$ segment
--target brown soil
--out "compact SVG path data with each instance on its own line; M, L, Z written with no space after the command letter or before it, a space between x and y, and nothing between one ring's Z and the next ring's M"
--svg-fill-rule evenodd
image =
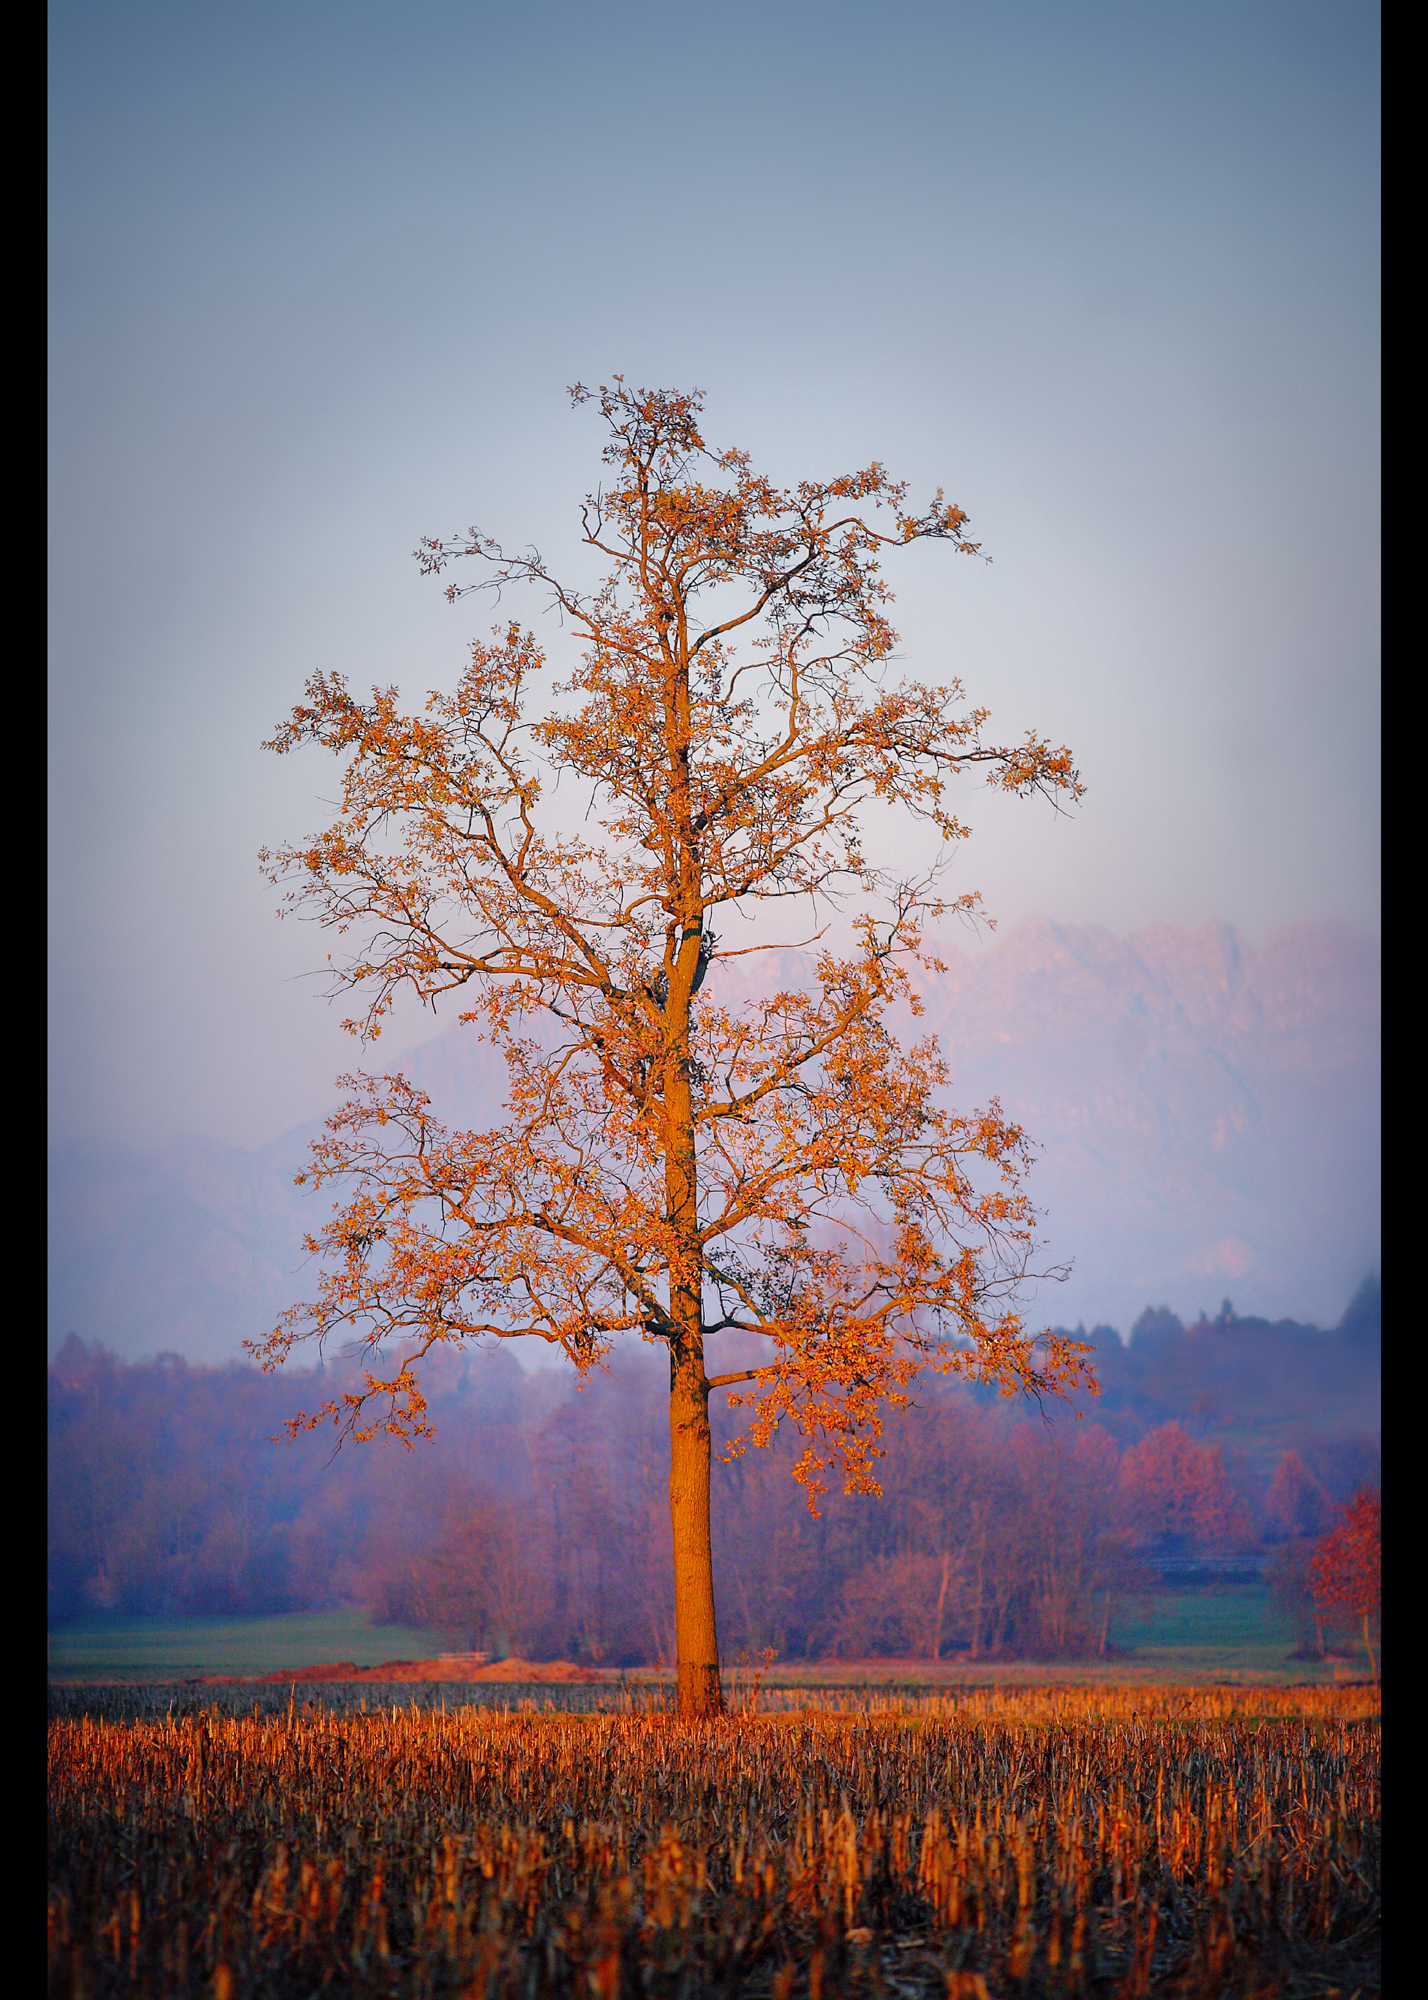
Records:
M253 1677L204 1676L203 1684L232 1685L251 1679L256 1685L325 1682L455 1682L542 1683L599 1682L606 1677L598 1670L579 1666L567 1661L535 1662L513 1657L481 1665L457 1659L395 1660L364 1669L347 1660L279 1670Z

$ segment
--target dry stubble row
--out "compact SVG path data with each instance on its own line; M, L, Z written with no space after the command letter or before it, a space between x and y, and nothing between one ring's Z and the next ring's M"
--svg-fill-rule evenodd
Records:
M1379 1741L1375 1698L1352 1690L1204 1694L1141 1690L1003 1691L913 1714L745 1716L697 1727L660 1715L493 1714L490 1710L343 1712L294 1705L287 1714L56 1722L51 1729L50 1989L56 1993L245 1996L336 1994L611 1995L1018 1993L1366 1994L1377 1989Z

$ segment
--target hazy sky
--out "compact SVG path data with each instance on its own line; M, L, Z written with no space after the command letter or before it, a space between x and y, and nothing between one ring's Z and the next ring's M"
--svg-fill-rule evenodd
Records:
M931 680L958 672L1010 733L1031 724L1074 745L1090 791L1074 820L977 802L963 876L1005 924L1032 913L1115 928L1225 916L1252 936L1301 917L1376 923L1376 9L1364 4L892 4L622 5L55 4L53 8L52 1043L58 1140L146 1146L188 1129L255 1144L321 1109L354 1050L304 974L327 948L316 931L276 922L257 847L317 826L330 772L258 748L316 667L424 691L453 678L484 605L449 608L409 555L420 534L481 526L559 558L598 470L599 420L567 405L575 378L704 388L711 441L743 445L778 478L831 474L878 456L921 493L943 484L996 559L990 568L919 549L891 572L908 668Z

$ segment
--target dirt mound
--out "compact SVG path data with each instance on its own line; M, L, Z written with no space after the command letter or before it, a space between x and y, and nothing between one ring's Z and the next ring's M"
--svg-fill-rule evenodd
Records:
M279 1683L347 1680L358 1677L360 1671L354 1662L334 1662L276 1671L255 1678L262 1683ZM229 1677L209 1676L204 1679L214 1681L225 1680Z
M480 1664L478 1655L459 1658L389 1661L364 1669L351 1662L334 1662L274 1671L255 1677L257 1684L279 1684L350 1681L379 1682L457 1682L550 1683L599 1682L605 1677L597 1670L564 1661L534 1662L516 1657ZM205 1683L229 1683L231 1676L205 1676Z
M471 1671L463 1677L472 1680L510 1682L600 1682L604 1677L599 1670L580 1666L568 1661L534 1662L514 1656Z

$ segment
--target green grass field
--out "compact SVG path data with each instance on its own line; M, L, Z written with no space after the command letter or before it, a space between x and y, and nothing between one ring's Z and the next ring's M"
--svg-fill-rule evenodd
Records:
M1014 1685L1060 1683L1328 1683L1367 1676L1365 1656L1316 1663L1289 1660L1296 1636L1261 1584L1166 1590L1129 1604L1111 1630L1112 1655L1104 1660L1047 1662L923 1661L900 1660L775 1662L767 1673L766 1686L993 1682ZM365 1668L396 1658L418 1659L461 1648L460 1634L371 1625L364 1609L350 1608L261 1618L104 1620L63 1628L49 1637L48 1678L52 1683L179 1681L208 1674L247 1676L345 1659ZM739 1682L749 1678L731 1654L725 1664Z
M347 1607L329 1611L248 1618L179 1619L141 1618L91 1621L49 1633L49 1681L182 1679L207 1674L259 1675L277 1669L348 1660L363 1668L394 1659L422 1659L462 1647L461 1637L441 1631L372 1626L364 1608Z
M1120 1620L1112 1624L1111 1641L1127 1655L1125 1663L1169 1679L1193 1666L1197 1674L1234 1678L1308 1681L1356 1678L1369 1672L1369 1661L1360 1646L1353 1658L1319 1663L1288 1659L1299 1643L1299 1634L1263 1584L1224 1584L1215 1586L1162 1591L1127 1606Z

